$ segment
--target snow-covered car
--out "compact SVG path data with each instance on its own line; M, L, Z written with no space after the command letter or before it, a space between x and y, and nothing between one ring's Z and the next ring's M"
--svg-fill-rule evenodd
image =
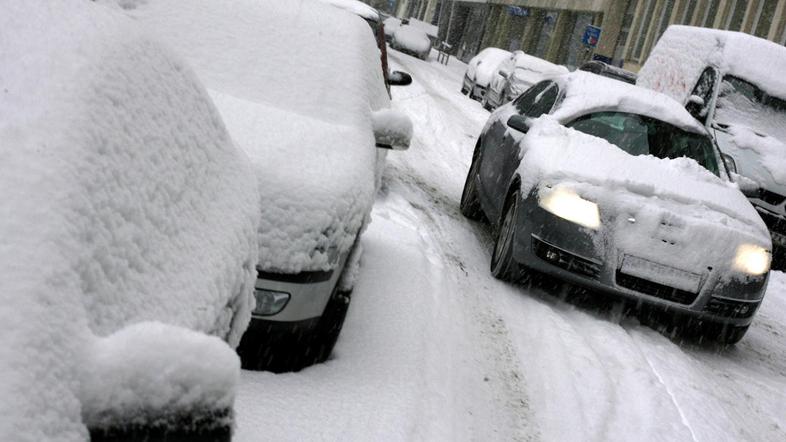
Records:
M774 247L773 268L786 270L786 76L786 47L744 33L683 26L670 26L663 35L639 73L638 84L667 94L686 106L689 112L711 131L733 171L741 176L737 180L770 230Z
M253 308L259 202L254 173L246 156L233 143L206 90L183 60L152 39L119 11L84 0L48 2L4 1L0 29L0 205L0 355L0 441L149 440L163 435L180 440L230 440L234 398L241 366L234 350L249 322Z
M467 69L463 78L461 93L468 94L470 98L481 100L492 80L498 73L501 64L513 56L512 52L493 47L488 47L479 52L476 56L471 59L467 65Z
M515 51L512 55L501 63L492 77L487 91L483 96L482 103L485 108L491 110L514 99L531 86L545 78L568 73L568 69L562 65L557 65L537 57L527 54L522 51Z
M390 46L394 49L419 58L425 61L428 57L431 49L432 42L426 32L414 26L408 25L401 25L394 30Z
M599 60L592 60L582 64L578 69L581 70L625 82L631 84L636 84L637 74L619 67L609 64Z
M707 131L678 103L662 94L585 72L580 71L540 82L492 114L478 140L461 200L461 213L472 219L488 218L497 232L490 270L499 279L516 280L524 268L543 272L582 286L663 308L669 312L708 324L706 332L716 340L732 344L744 336L763 298L769 277L771 242L764 223L735 184L729 181L720 155Z
M206 0L191 0L186 8L178 0L152 0L128 12L141 23L186 56L210 91L233 139L247 152L256 170L261 198L258 277L256 284L256 306L250 326L238 348L244 368L278 371L296 370L327 358L337 339L347 311L360 254L359 236L368 221L388 149L406 149L412 129L409 118L391 109L379 58L379 50L366 22L358 16L315 0L291 3L274 0L239 0L224 4Z
M402 20L392 16L387 18L383 22L384 26L384 30L385 40L388 42L392 42L394 32L402 25Z

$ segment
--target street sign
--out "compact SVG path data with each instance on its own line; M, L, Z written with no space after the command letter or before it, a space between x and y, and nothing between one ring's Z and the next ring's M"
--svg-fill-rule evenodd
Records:
M587 26L582 37L582 43L586 46L593 48L597 47L601 34L601 28L596 26L591 25L587 25Z
M508 13L513 16L526 17L530 16L530 12L528 8L525 8L517 6L508 6Z

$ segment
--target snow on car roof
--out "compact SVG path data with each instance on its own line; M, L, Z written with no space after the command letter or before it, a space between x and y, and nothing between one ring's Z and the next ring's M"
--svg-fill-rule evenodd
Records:
M637 84L666 93L681 103L685 103L701 73L707 65L718 68L722 75L728 74L740 77L753 83L769 94L786 100L786 52L786 48L770 41L743 33L678 25L671 25L658 42L639 73Z
M705 133L704 129L686 110L683 106L666 95L647 89L583 71L577 71L553 78L560 86L564 94L564 101L552 115L559 120L571 119L584 114L606 110L616 110L638 114L658 119L695 133Z
M402 25L395 29L393 36L395 41L408 49L420 52L427 51L431 46L431 42L426 32L421 29L408 25Z
M237 358L229 346L194 331L182 329L145 341L144 351L155 352L157 344L179 349L178 337L185 337L203 352L200 359L212 365L171 366L174 385L168 384L122 345L150 335L149 321L154 320L212 333L237 344L251 316L259 203L250 166L233 144L205 90L184 62L140 31L134 22L103 5L79 0L51 2L6 1L0 20L0 140L0 200L5 214L0 217L0 338L0 440L86 440L85 414L104 413L84 395L87 388L106 398L122 395L138 405L165 404L188 406L190 399L207 400L199 405L231 405L232 388L237 382ZM106 379L98 361L117 368L112 379L133 381L139 373L163 381L139 390ZM138 327L123 339L111 341L115 353L105 353L103 343L132 323ZM224 384L218 396L200 394L201 369L205 369L206 385ZM219 372L226 368L232 377L212 379ZM139 417L126 414L124 423ZM100 377L101 388L91 384Z
M378 21L379 19L379 14L377 10L370 6L357 0L319 0L319 1L330 4L337 7L348 11L369 20Z
M541 58L530 55L522 51L516 51L514 54L514 58L515 68L521 68L535 71L541 73L567 73L568 69L563 66L555 64Z
M260 191L260 267L266 270L293 273L308 270L328 270L335 266L334 256L349 249L371 205L384 154L375 149L371 111L389 106L376 42L367 23L358 17L316 0L285 2L277 0L237 0L226 3L209 0L190 0L186 8L180 0L150 0L147 4L128 12L145 27L185 55L211 93L235 142L247 152L257 172L257 185Z

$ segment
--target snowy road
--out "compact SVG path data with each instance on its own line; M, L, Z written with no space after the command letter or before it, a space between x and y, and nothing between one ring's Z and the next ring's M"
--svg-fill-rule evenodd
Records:
M238 423L236 440L661 440L712 441L735 440L786 440L786 276L774 272L766 299L747 337L734 348L723 351L696 346L680 346L633 319L565 303L555 296L498 282L489 274L490 235L484 226L465 220L457 209L473 146L489 112L459 93L463 67L455 60L447 67L390 51L391 64L411 73L416 81L410 87L394 89L395 106L409 113L415 125L415 137L409 152L391 152L381 192L362 242L365 251L359 280L344 330L331 361L296 374L244 373L237 403Z

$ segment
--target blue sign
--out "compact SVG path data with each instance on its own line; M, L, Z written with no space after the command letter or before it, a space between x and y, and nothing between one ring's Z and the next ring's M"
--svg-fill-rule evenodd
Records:
M582 43L589 47L595 48L598 44L601 34L601 28L596 26L591 25L587 25L587 26L582 37Z
M509 14L514 16L525 17L529 16L529 10L530 9L517 6L508 6L508 12Z

